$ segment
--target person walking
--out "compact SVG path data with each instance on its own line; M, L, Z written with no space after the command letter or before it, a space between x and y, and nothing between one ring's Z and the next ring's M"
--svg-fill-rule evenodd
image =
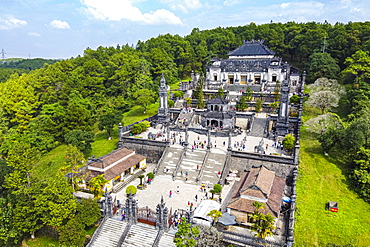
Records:
M179 193L179 186L177 186L176 192Z
M222 197L220 195L219 200L220 205L222 202Z
M170 190L169 194L169 198L173 197L172 196L172 190Z
M195 196L195 200L197 203L198 198L197 193Z

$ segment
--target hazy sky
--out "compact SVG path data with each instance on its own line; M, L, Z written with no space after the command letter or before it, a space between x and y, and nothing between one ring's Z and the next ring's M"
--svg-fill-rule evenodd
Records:
M219 26L223 27L244 25L254 22L258 24L268 23L272 21L285 23L289 21L302 22L314 21L319 22L327 21L333 24L339 21L343 23L361 21L370 21L370 0L316 0L311 1L297 0L189 0L31 0L0 0L0 51L4 48L6 58L19 57L68 58L83 54L84 49L88 47L95 49L99 46L113 46L125 44L136 44L138 40L144 41L149 38L168 33L184 36L190 33L193 28L197 27L201 30L214 28Z

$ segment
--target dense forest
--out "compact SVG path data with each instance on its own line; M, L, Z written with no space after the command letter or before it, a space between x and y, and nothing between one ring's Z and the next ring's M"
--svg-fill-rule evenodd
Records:
M135 47L127 45L112 47L99 47L95 50L88 48L84 51L84 55L66 60L46 62L40 69L40 60L31 60L21 63L0 65L0 154L0 186L0 246L12 246L25 234L30 234L47 225L55 228L64 237L69 236L68 229L76 232L89 225L90 219L80 220L83 216L79 205L71 196L70 187L63 177L49 178L48 182L31 172L32 166L37 163L39 157L61 144L71 144L66 163L67 168L71 171L77 167L73 160L86 158L91 150L90 145L94 137L94 126L99 125L99 129L110 132L114 126L122 120L122 114L137 104L144 107L151 102L156 101L160 76L164 73L167 83L171 84L183 79L188 79L192 71L205 73L206 64L214 57L226 58L228 53L242 44L243 40L265 40L265 44L279 56L296 67L307 71L307 83L314 83L318 78L325 77L339 82L340 86L345 88L346 93L340 95L339 103L341 107L324 107L321 112L331 116L316 134L326 152L341 152L352 170L351 176L359 193L365 200L370 201L370 85L370 22L360 23L301 23L290 22L258 25L253 23L243 26L201 30L194 28L190 34L184 37L167 34L144 41L139 41ZM48 198L45 191L58 191ZM78 243L83 240L79 239L64 239ZM334 93L330 87L324 90Z

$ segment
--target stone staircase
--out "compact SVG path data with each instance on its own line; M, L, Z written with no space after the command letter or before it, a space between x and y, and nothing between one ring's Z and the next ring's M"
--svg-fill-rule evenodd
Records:
M205 150L197 150L191 151L191 149L188 149L180 165L180 167L176 175L176 179L185 181L185 173L188 172L188 181L185 182L188 183L196 184L196 180L198 176L198 174L201 168L206 152ZM199 166L199 170L197 170L197 165ZM182 170L182 174L181 176L181 172Z
M174 242L173 243L174 235L170 234L165 232L160 239L159 244L158 242L158 247L174 247L176 246Z
M158 167L158 171L157 171L156 175L167 175L171 176L174 171L176 168L176 166L183 152L183 148L167 147L165 156L162 157L161 163ZM168 168L168 172L166 174L164 171L165 168Z
M208 184L210 184L212 188L214 184L218 183L219 179L218 175L218 171L222 172L225 160L226 155L225 154L215 153L210 152L207 160L204 167L203 174L202 178L200 179L201 183Z
M117 246L118 243L121 235L123 232L125 228L127 223L125 221L121 221L114 219L110 218L106 220L94 242L89 246L94 247L108 247Z
M125 247L135 247L152 246L156 238L158 231L159 230L156 230L154 226L147 225L147 224L138 223L132 225L122 245L120 246Z
M264 131L266 127L267 122L267 118L263 117L254 117L252 126L251 131L249 134L250 136L259 137L263 137L264 135Z

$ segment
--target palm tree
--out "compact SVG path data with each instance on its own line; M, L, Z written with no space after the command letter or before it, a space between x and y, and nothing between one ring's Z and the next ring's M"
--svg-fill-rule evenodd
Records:
M143 185L142 180L145 176L143 175L139 175L138 177L140 180L140 185Z
M256 232L256 236L263 239L274 234L272 231L276 228L274 225L274 221L275 221L274 217L270 214L269 213L265 215L259 212L260 209L264 209L264 204L256 201L252 205L256 208L251 217L251 219L253 223L251 227L252 231Z
M213 219L213 224L217 222L218 220L218 218L222 217L222 213L218 210L212 210L206 215L212 217Z

